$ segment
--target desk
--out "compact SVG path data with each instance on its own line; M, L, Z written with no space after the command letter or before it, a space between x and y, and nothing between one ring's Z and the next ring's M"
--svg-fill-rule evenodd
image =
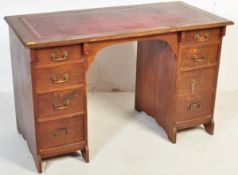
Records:
M87 113L87 107L86 74L98 51L113 44L134 41L138 41L137 70L135 100L135 110L144 112L153 117L166 132L170 141L175 143L177 131L186 128L203 125L209 134L213 134L214 126L213 117L219 64L222 39L225 34L226 25L232 24L232 22L181 2L160 3L121 7L105 8L26 15L11 16L5 18L10 27L10 40L16 114L18 132L22 134L29 146L39 172L42 172L41 160L50 157L80 150L86 162L89 161Z

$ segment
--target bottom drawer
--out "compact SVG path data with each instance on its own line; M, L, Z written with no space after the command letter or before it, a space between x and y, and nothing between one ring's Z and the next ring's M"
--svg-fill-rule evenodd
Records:
M206 116L212 115L212 111L214 103L214 95L213 93L210 93L206 94L200 94L192 96L180 97L177 101L176 113L177 117L177 121L183 121L190 120L203 117L208 117Z
M76 116L69 118L57 120L55 120L47 122L40 122L39 125L39 131L40 149L45 149L60 146L69 144L79 142L84 140L84 116L82 115L80 116Z

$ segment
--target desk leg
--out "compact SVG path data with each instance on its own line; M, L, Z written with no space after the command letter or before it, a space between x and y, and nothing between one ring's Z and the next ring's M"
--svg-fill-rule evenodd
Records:
M89 160L89 151L88 146L84 146L86 147L82 150L81 151L83 157L86 163L87 162L88 164Z
M39 173L42 173L42 160L40 156L38 154L35 161L35 163L36 167Z
M170 128L165 132L167 132L168 138L171 142L175 144L176 143L177 129L175 126Z
M136 73L136 80L135 95L135 110L139 112L142 112L143 111L140 102L141 104L141 80L142 76L141 71L141 63L142 65L141 60L142 62L141 56L142 48L141 43L140 45L138 41L137 52L138 52L137 55Z
M210 123L204 124L204 127L208 134L209 133L211 135L213 135L214 131L214 128L215 124L213 119L210 120L212 121L208 122Z

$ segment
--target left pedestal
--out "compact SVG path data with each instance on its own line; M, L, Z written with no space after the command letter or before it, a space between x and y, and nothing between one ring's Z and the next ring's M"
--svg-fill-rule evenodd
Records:
M87 163L89 160L89 156L87 132L87 101L85 81L85 61L81 44L67 46L55 47L40 49L30 49L25 47L19 40L14 32L10 29L11 56L14 90L17 125L18 132L22 134L27 143L35 161L36 166L39 172L43 172L41 163L42 159L69 153L81 150L83 157Z

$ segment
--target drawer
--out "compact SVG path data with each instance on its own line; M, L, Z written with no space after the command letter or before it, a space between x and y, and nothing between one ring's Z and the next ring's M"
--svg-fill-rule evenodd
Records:
M36 66L53 65L65 62L76 61L82 59L82 49L81 45L71 45L73 46L68 46L58 47L43 49L35 50L34 55L36 61L32 63L34 64L32 65Z
M40 145L40 149L46 149L59 146L75 143L82 141L84 141L84 117L85 116L82 115L78 116L74 116L70 118L61 119L59 120L54 120L46 122L42 122L38 123L39 127L38 126L38 130Z
M176 113L177 117L177 121L185 121L194 119L199 118L211 116L212 114L214 103L214 94L212 93L208 93L206 94L191 96L187 96L179 98L178 98L177 102Z
M178 85L178 95L191 95L189 94L195 95L193 94L209 91L213 91L215 88L216 87L217 67L213 67L213 68L202 69L190 71L182 72L180 72L179 80Z
M212 65L216 64L218 61L218 54L219 46L218 44L216 45L212 45L195 47L191 48L185 48L181 49L181 65L182 69L200 67L198 66Z
M76 85L78 85L84 83L84 64L82 63L79 63L75 64L69 64L62 66L58 66L49 68L39 69L35 69L34 76L35 76L36 86L37 92L54 89L71 86Z
M182 42L186 44L187 43L201 43L212 42L216 42L220 40L221 32L220 28L214 28L212 29L206 29L198 30L183 32Z
M85 92L84 88L80 88L80 89L69 90L56 92L52 93L49 93L38 95L38 107L37 105L38 118L42 118L40 119L47 118L53 118L65 115L69 115L73 113L84 112L85 105L84 104L86 95Z

